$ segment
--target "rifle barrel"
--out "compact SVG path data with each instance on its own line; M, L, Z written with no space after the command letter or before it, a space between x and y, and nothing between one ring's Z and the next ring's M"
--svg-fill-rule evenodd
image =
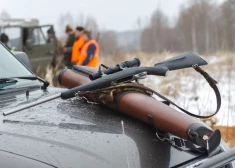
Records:
M4 116L6 116L17 112L28 108L31 107L35 106L39 104L43 104L42 103L50 101L60 97L61 96L60 92L59 94L56 94L52 96L47 97L43 99L40 99L34 102L27 104L23 105L19 107L14 108L3 113Z

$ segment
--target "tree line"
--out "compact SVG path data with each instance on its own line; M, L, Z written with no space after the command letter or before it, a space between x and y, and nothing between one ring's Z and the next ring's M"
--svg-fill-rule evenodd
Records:
M150 53L166 51L178 52L191 51L202 54L207 53L221 51L235 51L235 0L225 0L220 4L216 3L216 0L190 0L180 8L178 16L173 25L171 24L170 19L161 9L157 9L152 13L151 17L147 19L147 23L143 27L142 21L139 17L137 20L138 30L132 30L138 33L138 40L130 41L129 44L125 44L125 49L122 49L119 43L118 38L119 34L115 31L103 30L99 29L96 19L90 16L86 16L80 13L76 18L68 12L60 15L58 21L57 29L60 31L56 34L64 34L64 27L68 24L75 28L77 26L83 26L92 32L93 38L99 41L101 53L104 55L111 55L129 52L146 52ZM0 18L8 18L11 16L5 11L0 12Z
M141 36L140 44L142 52L160 52L164 50L180 52L185 51L191 51L199 53L204 53L220 51L233 51L235 48L235 7L234 0L226 0L221 5L217 4L212 0L193 0L185 7L181 7L178 18L174 26L170 26L169 19L161 10L157 9L152 15L149 23L144 29Z

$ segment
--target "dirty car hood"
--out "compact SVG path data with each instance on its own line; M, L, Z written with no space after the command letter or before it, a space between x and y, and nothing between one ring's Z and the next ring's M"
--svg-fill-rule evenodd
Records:
M173 166L191 159L197 157L197 155L180 151L172 147L167 143L163 143L158 140L155 135L155 130L151 127L134 119L118 114L111 110L95 105L90 105L83 101L75 99L65 100L58 99L30 108L6 117L0 116L0 165L4 165L5 168L14 167L10 165L18 165L19 168L24 167L49 167L66 167L70 168L85 167L142 167L166 167ZM63 91L63 89L49 88L47 92L40 90L32 91L27 98L24 93L17 95L5 95L0 98L0 103L1 111L34 101Z

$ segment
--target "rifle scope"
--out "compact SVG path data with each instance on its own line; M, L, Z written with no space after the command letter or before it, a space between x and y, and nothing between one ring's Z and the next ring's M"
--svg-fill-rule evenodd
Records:
M103 75L101 74L106 74L106 75L115 73L116 72L120 71L126 68L137 67L139 67L141 63L139 59L138 58L134 58L133 60L122 62L124 63L118 64L115 66L108 67L108 68L101 72L100 71L95 73L90 74L89 76L90 80L94 80L99 78Z

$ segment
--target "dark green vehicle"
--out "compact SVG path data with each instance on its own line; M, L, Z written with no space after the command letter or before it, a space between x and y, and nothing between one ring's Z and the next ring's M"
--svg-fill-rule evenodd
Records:
M57 44L55 39L53 42L48 42L47 39L47 31L50 29L54 30L53 29L53 25L44 25L40 26L38 20L36 19L24 20L26 19L10 19L6 20L0 20L0 34L3 33L7 34L9 38L9 46L15 51L24 51L29 57L30 62L32 70L34 73L43 78L45 77L46 69L47 67L51 62L55 53L56 48Z

